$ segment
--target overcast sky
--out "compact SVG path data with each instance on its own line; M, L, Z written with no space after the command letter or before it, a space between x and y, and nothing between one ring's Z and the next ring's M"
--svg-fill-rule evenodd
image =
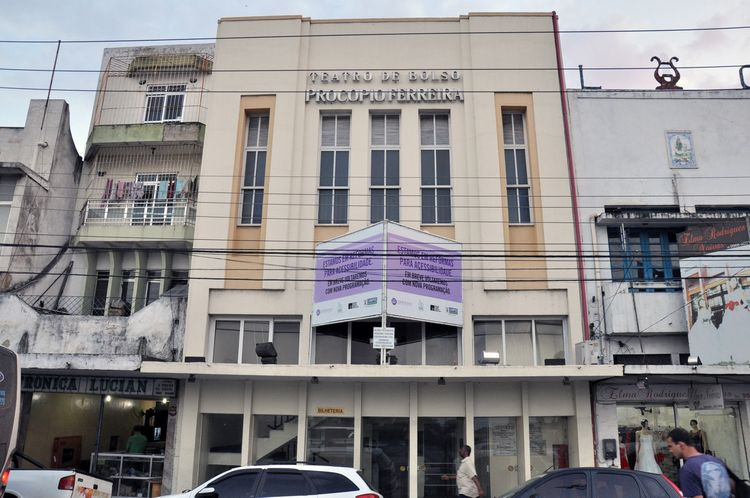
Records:
M616 2L607 0L441 0L370 0L366 2L353 0L86 0L0 0L0 38L4 40L50 39L57 40L215 36L217 18L232 16L298 14L313 18L412 17L456 16L470 12L503 11L558 11L561 29L661 28L750 25L750 8L745 0L633 0ZM565 67L588 66L654 66L649 60L654 54L663 58L679 56L679 66L750 64L750 29L673 33L562 34ZM0 68L52 68L56 44L24 44L0 43ZM586 84L612 88L641 89L654 87L653 70L640 71L586 72ZM63 44L58 60L58 69L99 69L103 47L123 45L89 43L85 44ZM29 99L46 97L46 91L0 90L0 126L23 126ZM680 85L687 89L736 88L740 86L737 69L683 70ZM52 92L52 98L65 98L70 104L74 137L81 154L85 143L93 100L93 92ZM48 87L50 74L0 70L0 86ZM96 89L96 73L57 73L53 87L64 88ZM577 71L567 74L567 87L579 87Z

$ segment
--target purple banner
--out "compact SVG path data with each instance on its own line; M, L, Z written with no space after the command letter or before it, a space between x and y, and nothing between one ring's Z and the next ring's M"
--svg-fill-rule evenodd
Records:
M388 289L460 303L462 299L461 268L461 259L459 251L452 251L439 246L418 241L388 232Z
M316 280L314 288L314 302L318 303L376 290L381 289L383 277L382 262L382 233L363 240L324 250L322 254L316 256Z

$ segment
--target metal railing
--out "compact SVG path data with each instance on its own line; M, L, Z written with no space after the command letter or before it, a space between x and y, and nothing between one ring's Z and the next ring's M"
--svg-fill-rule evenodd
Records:
M84 225L101 224L142 226L165 226L194 225L196 210L195 201L187 199L143 199L139 200L88 200L81 211L79 227Z

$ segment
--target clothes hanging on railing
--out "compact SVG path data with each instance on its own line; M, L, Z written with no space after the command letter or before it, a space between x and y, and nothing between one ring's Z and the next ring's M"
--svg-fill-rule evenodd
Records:
M132 190L133 182L129 181L126 181L124 185L124 192L123 199L128 200L132 199Z
M132 199L138 200L143 198L144 194L144 184L141 182L137 181L133 183L132 192Z
M176 190L176 179L172 179L168 181L167 194L167 198L172 200L175 196Z
M105 201L109 199L112 190L113 180L112 178L107 178L109 179L106 179L103 193L101 199L100 207L104 207L105 203Z
M118 200L122 200L124 196L124 186L125 182L121 180L118 180L116 186L115 195L115 199Z

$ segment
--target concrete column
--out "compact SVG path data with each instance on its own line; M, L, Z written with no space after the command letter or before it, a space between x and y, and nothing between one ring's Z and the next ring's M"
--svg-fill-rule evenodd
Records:
M518 475L520 484L530 479L531 475L530 433L529 424L528 382L521 382L521 411L522 415L517 423L518 427L518 440L519 460L518 464L519 470Z
M620 468L621 464L619 457L619 451L615 460L604 460L603 446L602 441L611 438L619 441L616 404L612 403L607 404L597 403L595 407L594 419L596 439L595 443L598 449L596 457L596 466L601 467L608 467L612 465Z
M135 251L135 260L134 277L135 279L133 297L132 310L131 314L134 313L140 309L145 305L146 289L147 280L146 276L148 261L148 253L144 251Z
M573 383L573 388L575 415L573 419L569 424L569 448L572 450L569 455L571 466L582 466L589 467L595 465L594 453L593 424L591 409L589 386L588 381L579 381Z
M353 409L354 413L354 434L353 449L354 453L353 460L353 467L357 469L361 469L362 439L362 383L357 381L354 385L354 405Z
M243 412L242 444L241 447L241 465L251 465L252 453L254 439L252 435L253 427L252 407L253 389L253 381L246 381L244 385Z
M183 383L184 388L178 402L178 417L177 438L175 448L175 469L172 490L192 489L199 481L197 477L198 454L201 446L200 427L200 382L188 382Z
M82 313L85 315L89 315L92 311L97 279L97 267L98 252L91 250L86 250L85 254L86 274L84 285L82 309Z
M418 493L419 473L420 475L418 455L418 384L412 381L409 385L410 390L409 407L409 466L408 481L409 497L417 497Z
M105 315L109 315L109 305L112 299L119 298L121 293L122 271L122 253L119 251L110 250L108 254L109 258L109 267L110 275L107 294L107 305L105 311Z
M297 461L302 462L307 461L307 454L306 450L307 444L306 438L307 428L307 409L308 385L307 381L300 381L298 388L298 425L297 448Z
M161 272L160 295L164 293L169 287L171 283L172 269L172 261L173 257L172 252L168 251L160 251L161 261Z
M746 437L741 437L740 450L741 462L738 462L738 466L732 468L737 472L739 476L748 479L748 470L750 459L750 440ZM750 401L741 401L739 404L739 419L738 423L741 430L740 435L750 435Z
M474 452L475 447L474 432L474 409L475 405L474 400L474 383L470 382L466 382L465 387L465 429L466 433L465 438L466 444L472 448L472 455L476 456Z

